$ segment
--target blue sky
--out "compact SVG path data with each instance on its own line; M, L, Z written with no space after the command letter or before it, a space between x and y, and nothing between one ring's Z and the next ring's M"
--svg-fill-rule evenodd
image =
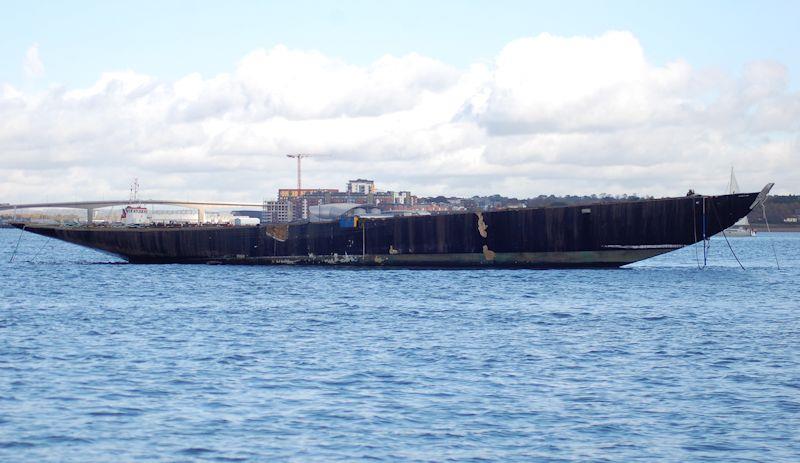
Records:
M776 60L789 68L793 87L797 86L800 63L800 2L690 1L649 2L637 1L578 1L544 2L522 1L364 1L342 0L333 2L287 1L242 2L238 1L139 1L3 2L0 20L0 81L24 88L35 84L27 82L21 66L28 46L36 42L47 73L37 84L62 83L71 87L88 86L105 70L129 69L164 79L174 79L196 71L207 77L229 70L236 61L255 48L284 44L291 48L313 49L355 64L366 64L388 53L398 55L414 52L460 67L482 61L490 61L504 45L514 39L546 32L557 35L597 35L609 30L628 30L638 37L649 58L655 65L682 58L695 67L718 67L735 74L745 63L755 60Z

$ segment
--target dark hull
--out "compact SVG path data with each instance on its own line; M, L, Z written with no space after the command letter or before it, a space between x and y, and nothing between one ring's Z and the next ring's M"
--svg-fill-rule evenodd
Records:
M756 203L757 193L708 197L691 197L576 206L362 220L357 228L341 227L339 222L287 224L244 227L126 228L87 227L25 226L28 231L117 255L132 263L173 263L355 265L385 266L554 268L561 267L617 267L668 252L699 241L722 231L747 214Z

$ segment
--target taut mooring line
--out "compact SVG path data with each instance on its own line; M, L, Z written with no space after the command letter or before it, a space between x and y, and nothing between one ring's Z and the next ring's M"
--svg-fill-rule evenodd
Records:
M710 237L707 237L707 224L706 201L706 197L703 197L702 208L703 221L702 222L703 254L704 257L703 266L704 269L707 265L708 255L708 250L710 247Z
M742 264L735 253L726 235L724 230L722 230L722 234L731 251L732 254L739 265L742 269L742 270L746 270Z
M12 263L19 246L21 239L25 229L26 225L22 225L24 226L21 229L21 231L14 249L11 256L9 263Z
M50 243L51 239L50 237L47 237L42 245L37 251L29 262L33 263L41 252L46 246L46 245Z
M713 209L715 217L721 229L722 234L732 254L739 265L744 271L745 269L732 247L725 233L725 230L718 215L718 213L716 209L716 205L714 205Z
M765 206L766 198L765 199L761 204L762 208L763 219L764 218L768 234L769 233L771 233L765 210ZM778 259L777 252L775 248L774 243L771 239L770 241L771 247L772 247L773 253L777 268L780 269L780 267Z
M699 258L696 247L697 242L698 244L697 235L697 229L696 210L696 206L697 202L695 198L692 198L693 212L693 231L694 241L693 248L695 256L695 259L698 269L704 268L700 265ZM704 249L705 253L705 240L703 243Z

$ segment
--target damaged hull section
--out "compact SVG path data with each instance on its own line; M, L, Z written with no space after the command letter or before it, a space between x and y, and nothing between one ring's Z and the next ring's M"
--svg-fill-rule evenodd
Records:
M617 267L665 253L710 237L730 226L756 206L762 196L753 193L718 196L703 196L597 204L582 206L522 209L485 212L372 219L361 217L354 228L338 222L282 224L231 227L215 226L172 228L158 227L140 228L72 227L26 225L25 230L117 255L132 263L197 263L253 265L270 264L447 267L511 267L534 268L583 267Z

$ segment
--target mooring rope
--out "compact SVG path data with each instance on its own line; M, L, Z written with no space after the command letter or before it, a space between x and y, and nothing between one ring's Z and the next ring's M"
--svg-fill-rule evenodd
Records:
M762 212L765 223L767 230L768 233L771 233L765 210L765 206L766 198L761 204L762 208ZM780 267L778 259L777 252L775 248L774 243L771 239L770 241L771 247L772 247L773 253L777 268L780 269Z
M25 229L26 225L23 225L20 232L17 242L10 258L9 263L12 263L16 254L23 234Z
M702 269L704 267L701 267L697 250L696 245L698 243L697 236L696 206L696 202L695 198L692 198L693 212L693 236L694 238L693 243L693 248L695 256L696 263L698 267L698 269Z
M42 245L37 251L29 262L33 263L41 252L46 246L48 244L51 242L51 238L47 237Z
M742 270L746 270L742 264L738 258L731 245L726 235L724 230L722 230L722 234L731 251L732 254L739 265L742 269Z
M716 208L715 206L714 213L716 218L721 229L721 232L732 254L739 265L744 271L745 269L732 247L729 241L717 212Z
M707 198L703 197L702 209L703 219L702 225L703 251L704 258L703 263L703 268L707 267L708 250L710 249L710 237L707 237L707 224L706 203L706 199Z

